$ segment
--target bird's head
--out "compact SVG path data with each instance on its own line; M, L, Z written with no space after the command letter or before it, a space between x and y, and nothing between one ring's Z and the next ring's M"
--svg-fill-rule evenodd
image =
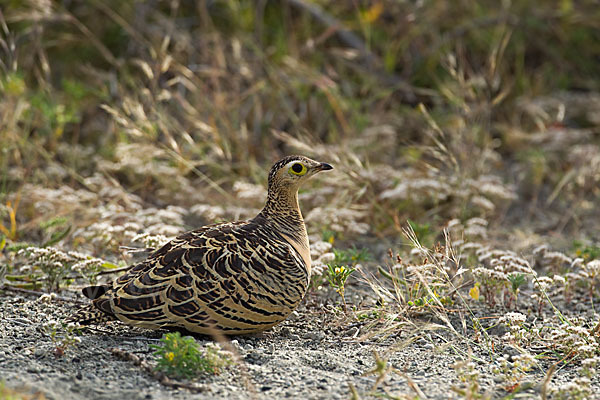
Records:
M269 173L269 191L287 189L291 191L297 190L301 184L317 173L322 171L334 169L330 164L319 162L303 156L295 155L285 157L274 164Z

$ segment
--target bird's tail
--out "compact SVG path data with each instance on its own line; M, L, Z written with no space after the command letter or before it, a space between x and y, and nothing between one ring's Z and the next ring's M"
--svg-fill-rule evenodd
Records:
M107 314L97 308L93 304L89 304L84 306L78 310L72 315L65 320L66 323L74 323L80 325L92 325L99 324L110 321L115 320L114 316Z

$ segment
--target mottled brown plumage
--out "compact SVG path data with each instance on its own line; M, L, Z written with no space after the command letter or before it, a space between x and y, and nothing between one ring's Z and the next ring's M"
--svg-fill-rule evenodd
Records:
M108 285L86 287L82 292L93 301L91 306L70 318L82 324L98 322L112 317L128 324L148 328L180 328L203 334L245 334L265 330L283 321L298 305L306 293L310 276L310 256L307 232L298 204L297 193L299 186L318 171L333 169L330 165L299 156L289 156L277 162L270 170L268 181L268 197L264 209L252 220L211 225L180 235Z

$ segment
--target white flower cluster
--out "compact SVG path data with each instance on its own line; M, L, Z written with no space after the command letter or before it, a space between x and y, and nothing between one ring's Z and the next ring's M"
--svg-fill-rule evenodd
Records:
M306 224L324 226L333 231L338 233L361 234L369 233L370 227L368 223L362 222L367 216L367 210L354 207L343 208L333 207L316 207L309 212L305 218Z
M236 181L233 186L233 191L238 199L246 199L261 203L264 202L267 196L267 191L263 186L242 181Z
M538 278L534 281L534 287L543 292L549 290L553 285L556 281L553 279L547 276L543 276Z
M158 249L171 240L172 238L162 235L155 235L148 233L142 233L133 237L132 242L139 242L144 244L148 248Z
M593 337L591 330L579 325L582 321L575 320L571 322L571 325L565 323L558 328L555 328L550 331L548 339L554 345L555 349L567 354L575 351L582 359L592 358L600 354L600 345Z
M570 265L574 260L567 256L563 253L556 251L549 251L544 253L543 258L546 264L549 265L561 266L566 265Z
M561 399L589 399L593 398L593 394L591 386L591 381L588 377L580 376L569 382L567 382L557 387L553 387L551 391L552 395L552 398Z
M95 258L88 259L77 262L71 266L71 270L85 276L92 272L99 271L104 263L103 259Z
M487 198L491 198L506 201L510 201L517 198L514 188L508 186L502 183L499 177L488 175L479 177L477 180L469 181L473 189Z
M485 267L478 267L474 269L473 268L472 273L476 280L480 282L488 282L493 281L497 282L508 281L508 275L500 271L496 270L489 269Z
M507 252L503 255L501 255L497 258L491 258L489 262L490 266L507 274L513 273L517 273L530 274L534 272L530 266L528 261L522 258L517 256L511 252ZM482 259L480 256L480 262Z
M198 204L190 207L190 212L195 215L199 216L211 222L211 223L220 219L224 218L225 214L225 209L221 206L216 206L205 204Z
M504 381L514 384L518 383L533 366L537 363L534 356L527 352L510 357L510 361L508 356L501 356L497 358L495 364L492 368L492 372L501 376Z
M129 210L118 204L100 205L97 211L99 215L99 221L78 229L74 232L73 236L81 238L92 245L97 249L109 248L115 250L121 245L132 242L141 232L149 232L149 236L156 236L156 242L160 241L162 237L172 237L184 232L183 216L187 211L181 207L169 206L164 209L150 208L144 208Z
M93 203L97 198L97 194L85 189L77 189L64 185L57 188L44 187L30 184L24 184L20 192L24 194L23 198L24 203L31 203L37 214L43 215L49 213L56 214L61 210L76 210Z
M30 266L39 266L43 268L62 268L73 263L77 259L67 253L52 247L41 248L37 247L28 247L18 251L16 256L25 258L29 262Z
M525 322L527 318L524 314L517 312L509 312L499 319L499 321L504 322L506 322L512 325L514 324L519 325Z
M471 240L477 238L481 240L488 238L487 227L488 223L487 220L480 218L472 218L467 220L465 224L464 231L464 235Z
M549 268L557 273L563 270L573 270L582 266L584 260L581 258L572 258L561 252L552 250L550 246L546 244L542 244L533 250L533 255L537 258L537 262L543 267Z
M37 247L28 247L18 251L17 256L23 258L27 263L20 268L22 273L35 273L39 270L48 275L63 276L70 270L81 275L86 276L93 272L98 271L105 262L98 258L88 256L84 254L74 251L65 252L56 248L52 247L41 248Z
M583 265L582 266L582 270L581 275L585 278L590 281L596 281L600 279L600 260L593 260Z
M446 200L452 191L451 186L445 183L442 179L426 178L419 178L417 179L412 179L402 180L392 189L385 190L379 195L379 199L384 200L388 199L401 200L421 201L425 196L439 201Z
M219 221L224 221L246 219L254 217L259 211L257 208L248 208L232 206L228 206L201 204L196 204L189 209L190 213L199 217L211 223Z

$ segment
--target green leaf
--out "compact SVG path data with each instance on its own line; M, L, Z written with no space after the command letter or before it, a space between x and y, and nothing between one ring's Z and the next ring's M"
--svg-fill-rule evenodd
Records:
M50 239L44 243L41 247L48 247L53 245L59 242L60 241L69 234L71 230L70 224L67 228L62 231L55 232L52 234Z
M107 269L114 269L119 268L119 266L115 264L108 262L104 262L101 266L102 268Z

